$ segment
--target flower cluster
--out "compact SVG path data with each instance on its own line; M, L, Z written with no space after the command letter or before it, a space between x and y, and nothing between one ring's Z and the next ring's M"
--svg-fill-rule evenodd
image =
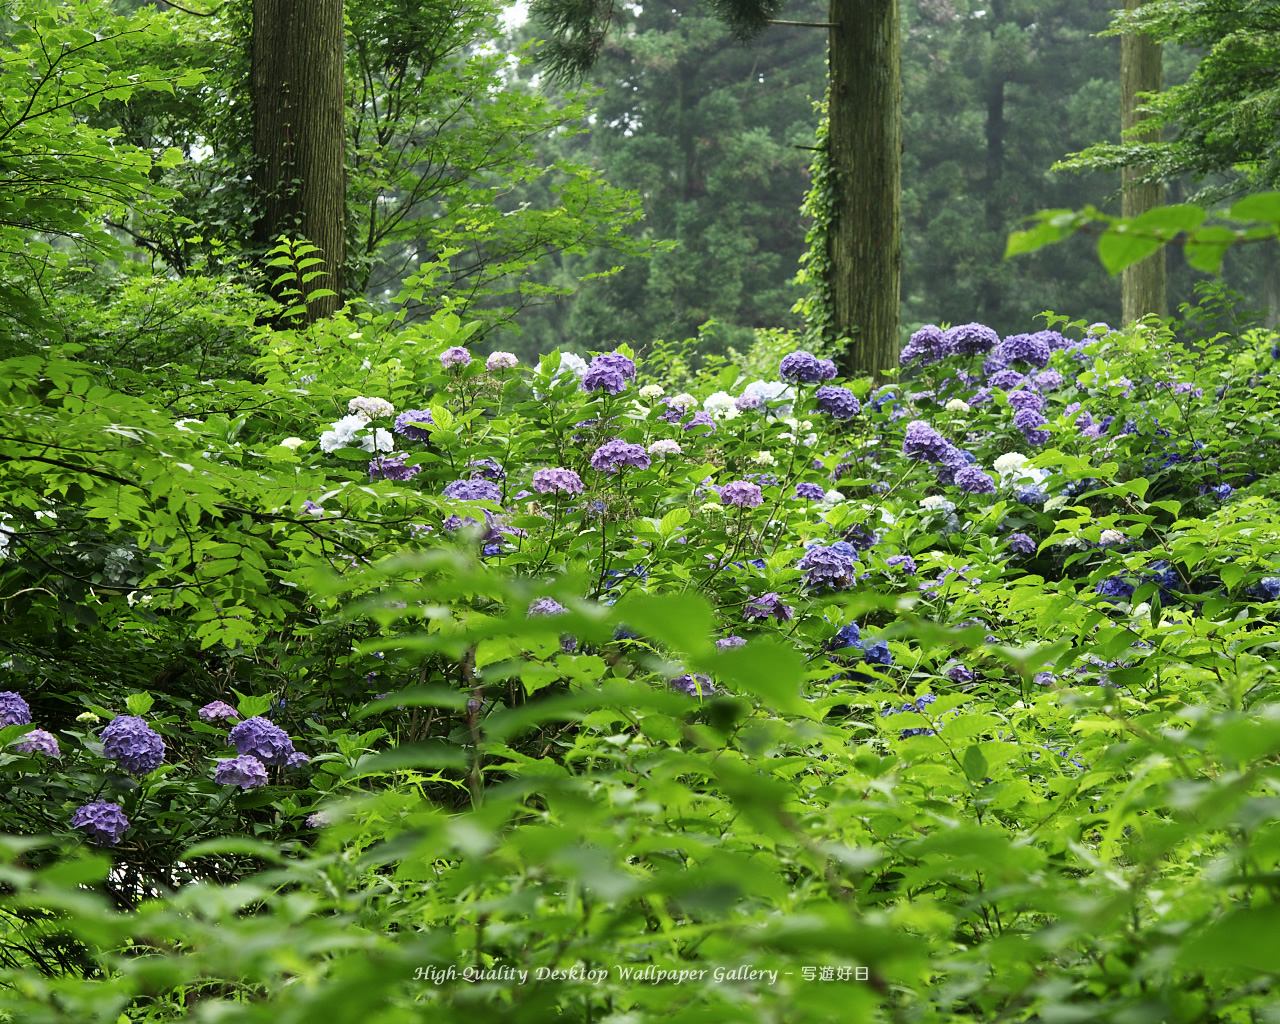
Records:
M116 717L104 727L100 735L105 756L116 760L121 769L131 774L142 775L149 773L163 762L166 747L163 739L143 721L142 717L122 715Z
M815 384L833 379L836 375L836 366L831 360L818 358L806 350L798 350L783 357L779 367L779 376L787 382Z
M626 442L619 439L614 439L597 448L590 458L590 465L599 472L614 474L624 467L633 467L639 469L647 469L651 464L651 459L643 446Z
M73 814L70 822L72 827L86 832L90 839L100 845L116 846L130 826L128 819L119 805L104 800L80 806Z

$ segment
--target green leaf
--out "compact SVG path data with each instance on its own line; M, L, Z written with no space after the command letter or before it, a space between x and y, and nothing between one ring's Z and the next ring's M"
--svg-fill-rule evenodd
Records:
M973 783L982 783L988 776L989 764L978 745L969 745L963 757L962 764L967 778Z
M1188 263L1194 268L1215 274L1219 273L1226 252L1236 241L1236 232L1229 228L1218 226L1211 226L1197 231L1185 248Z
M1232 205L1228 213L1231 218L1244 221L1264 221L1280 225L1280 192L1265 192L1244 197Z
M237 709L242 716L246 718L264 715L271 708L272 700L271 695L251 696L244 695L234 690L238 699Z
M1059 209L1039 212L1040 223L1025 230L1013 232L1008 238L1004 258L1008 259L1017 255L1036 251L1072 235L1085 221L1072 210Z
M1106 270L1113 275L1117 274L1160 249L1161 242L1145 235L1136 233L1132 225L1123 223L1110 227L1100 239L1098 245L1098 255Z
M664 515L659 525L660 534L664 540L668 540L675 535L677 529L690 521L691 515L688 509L682 506L671 510Z
M130 714L134 716L142 716L153 706L154 698L149 694L144 692L129 695L126 701L126 706Z

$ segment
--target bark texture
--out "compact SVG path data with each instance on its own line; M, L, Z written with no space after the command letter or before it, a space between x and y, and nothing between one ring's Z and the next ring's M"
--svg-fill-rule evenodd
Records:
M837 336L851 339L841 359L845 373L879 375L881 371L898 366L901 237L900 188L902 139L901 116L900 30L898 0L829 0L830 41L829 156L833 185L828 242L833 325Z
M326 275L308 283L308 290L326 287L339 294L318 299L307 307L309 320L331 315L341 305L342 264L345 257L344 0L253 0L252 49L253 148L256 160L254 180L260 199L260 218L255 227L255 241L270 247L280 234L304 237L322 250Z
M1162 86L1162 47L1148 35L1127 33L1121 36L1121 108L1122 139L1127 142L1160 142L1159 129L1132 132L1145 118L1136 112L1138 93L1159 92ZM1148 314L1166 315L1166 254L1163 248L1121 272L1122 323L1126 325ZM1139 180L1150 168L1138 166L1122 170L1122 217L1135 217L1163 203L1163 186L1160 182L1144 183ZM1125 0L1125 9L1132 12L1147 0Z

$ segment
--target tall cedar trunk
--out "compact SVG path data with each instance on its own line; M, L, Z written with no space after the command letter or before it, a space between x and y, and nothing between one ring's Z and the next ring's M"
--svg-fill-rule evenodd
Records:
M900 222L901 114L900 33L898 0L829 0L830 41L829 156L833 185L828 241L829 270L835 334L851 340L841 359L846 374L875 374L898 365L901 235Z
M1162 86L1162 48L1158 42L1143 34L1125 33L1121 38L1121 115L1123 140L1135 142L1159 142L1159 129L1130 134L1130 130L1146 119L1135 112L1138 93L1159 91ZM1126 325L1148 314L1166 315L1166 256L1163 247L1155 253L1124 270L1121 279L1122 301L1122 323ZM1143 184L1138 179L1150 168L1135 167L1122 170L1122 217L1135 217L1162 204L1164 187L1157 182ZM1137 10L1147 0L1125 0L1125 11Z
M986 233L1001 242L1006 234L1003 219L1005 209L1001 184L1004 168L1004 154L1006 123L1004 114L1005 96L1005 81L1002 71L993 69L987 95L985 191L984 211ZM989 270L983 282L979 306L984 318L993 318L999 310L1002 300L998 264Z
M301 235L321 249L327 275L308 282L307 289L330 288L337 294L316 300L307 307L309 320L330 316L341 304L342 264L345 257L344 14L342 0L253 0L252 53L253 144L256 161L254 180L260 199L261 217L255 228L255 240L269 247L280 234Z

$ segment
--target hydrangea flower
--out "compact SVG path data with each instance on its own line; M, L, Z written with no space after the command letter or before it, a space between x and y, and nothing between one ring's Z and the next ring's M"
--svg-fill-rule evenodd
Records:
M1094 590L1106 600L1128 600L1133 594L1136 588L1134 584L1121 577L1110 577L1098 583Z
M913 333L900 354L900 364L904 365L917 360L923 365L930 365L939 361L952 353L952 345L942 330L935 325L928 325Z
M971 411L971 406L963 400L958 398L952 398L943 406L946 411L957 413L967 413Z
M729 636L715 640L715 646L720 650L726 650L744 646L747 642L745 638L730 634Z
M807 482L801 482L796 484L795 497L811 500L820 501L825 497L825 489L820 485Z
M394 405L385 399L373 397L357 397L349 401L348 410L349 414L357 415L366 420L383 417L388 417L394 414Z
M958 664L948 669L945 674L953 682L959 684L965 684L973 682L975 678L975 673L965 665Z
M760 506L763 502L763 495L760 487L754 483L738 480L725 485L720 491L720 500L723 505L730 505L741 508L754 508Z
M266 769L262 762L250 755L242 754L234 758L219 761L215 769L214 781L221 785L237 785L243 790L265 785L269 782Z
M888 667L892 666L893 662L891 653L886 642L881 640L867 645L864 651L864 661L868 663Z
M1048 362L1051 354L1048 342L1041 332L1033 334L1022 334L1006 337L1001 343L997 351L999 356L1007 362L1020 361L1028 363L1038 368L1043 368Z
M588 369L588 364L582 357L572 353L566 352L560 354L560 361L554 376L559 377L569 372L580 379L585 375Z
M779 376L785 381L796 383L820 383L829 378L824 363L807 350L798 350L783 357L779 367Z
M709 676L699 673L686 673L670 680L669 687L672 689L690 696L699 696L704 697L714 694L715 688Z
M368 468L371 481L386 480L401 482L411 479L420 472L420 467L416 465L406 465L407 453L393 455L378 456L371 460Z
M849 389L844 387L827 385L817 389L815 393L815 400L819 410L839 420L850 419L860 411L861 405L855 394Z
M698 404L697 400L693 395L686 393L681 393L664 400L667 405L683 414L695 408Z
M1013 420L1014 425L1020 432L1029 444L1042 444L1048 441L1050 436L1049 432L1038 428L1047 423L1046 418L1039 413L1030 409L1025 409L1016 413Z
M1044 404L1043 397L1036 392L1025 388L1019 388L1008 393L1007 398L1010 407L1019 411L1026 409L1030 409L1038 413L1043 412Z
M1010 391L1026 383L1028 379L1025 375L1011 369L1001 369L988 377L988 386L994 389Z
M618 352L614 351L597 355L592 358L589 369L597 367L607 367L620 373L627 382L634 381L636 377L636 369L634 361Z
M794 410L795 390L782 381L769 381L757 380L748 384L734 404L741 410L754 409L763 412L772 417L790 417Z
M80 806L73 814L70 823L72 827L84 831L92 841L101 845L116 846L130 825L121 807L106 800Z
M709 429L701 433L708 434L715 433L717 429L715 421L711 414L705 411L697 411L683 428L685 432L691 431L699 427L708 427Z
M502 494L501 488L496 484L488 480L480 479L455 480L445 486L442 493L444 497L456 500L475 501L482 500L496 502L500 502Z
M722 391L717 391L706 398L703 402L703 408L714 419L718 421L735 419L740 413L736 406L734 396Z
M42 729L35 729L23 735L14 745L16 751L26 754L40 754L46 757L60 758L60 748L56 737L51 733Z
M310 764L311 759L303 753L295 750L287 756L285 766L287 770L296 770Z
M1099 542L1100 546L1105 547L1115 546L1124 543L1127 539L1125 534L1118 530L1112 529L1101 530Z
M966 493L975 494L991 494L996 492L995 483L988 474L975 465L966 465L956 470L954 476L954 485Z
M428 428L414 424L434 424L430 410L406 410L398 415L394 421L393 430L398 434L412 440L429 441L432 433Z
M1259 594L1267 600L1275 600L1280 599L1280 577L1264 577L1257 582L1256 589Z
M653 442L648 446L647 451L653 458L664 458L668 456L674 456L682 454L682 449L679 443L673 440L667 439L660 439Z
M780 594L771 592L749 601L744 608L743 617L748 620L763 620L772 618L779 622L788 622L794 617L794 609L784 604Z
M319 440L319 446L323 452L328 453L355 444L367 452L382 451L391 451L394 446L394 438L390 432L382 428L368 430L368 420L359 415L351 414L331 424L331 429L321 433Z
M471 356L468 350L459 346L454 346L449 348L439 356L443 369L462 368L471 364Z
M0 695L0 727L12 725L23 725L30 724L31 718L29 705L18 693L11 691L2 691Z
M100 735L106 757L116 760L121 769L131 774L144 775L155 769L163 761L165 750L164 740L139 717L122 715L116 717L104 727Z
M215 700L200 708L197 716L203 721L210 723L239 719L239 713L235 708L220 700Z
M291 739L283 730L267 719L260 716L253 716L233 727L229 734L229 741L241 755L250 755L266 765L283 765L295 751Z
M999 337L993 329L977 323L970 323L951 327L944 334L944 340L950 351L962 355L974 355L988 353L999 343Z
M817 545L809 549L797 564L797 568L804 572L806 584L813 587L829 587L835 589L845 589L853 585L857 578L856 563L856 555L852 557L847 553L828 546Z
M571 470L563 468L545 468L534 471L531 485L534 491L541 494L552 493L579 494L584 492L584 486L578 474Z
M502 351L495 351L486 358L486 369L493 372L516 368L519 364L518 358L513 353Z
M651 464L651 458L641 445L628 443L620 439L614 439L597 448L590 458L590 464L596 471L612 474L627 466L646 470Z
M620 370L612 366L597 363L598 357L590 366L581 381L581 389L589 393L602 392L612 395L618 395L627 388L628 380Z
M1028 555L1036 553L1037 546L1034 540L1024 533L1016 532L1010 535L1008 541L1010 550L1017 554Z
M1063 386L1065 380L1058 371L1050 369L1041 372L1035 375L1033 382L1038 390L1042 391L1050 391L1055 390Z
M649 384L640 388L638 393L641 399L648 401L653 401L663 396L666 390L659 384Z
M528 617L565 614L568 610L553 598L547 597L540 597L531 602L527 611Z
M921 420L909 422L904 435L903 454L909 458L934 462L941 461L943 455L952 446L927 423Z
M886 559L886 565L897 570L910 575L914 575L917 571L917 566L913 558L908 555L894 555Z

